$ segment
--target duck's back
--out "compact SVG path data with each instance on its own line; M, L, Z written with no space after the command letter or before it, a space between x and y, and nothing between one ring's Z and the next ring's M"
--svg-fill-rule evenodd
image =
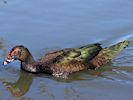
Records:
M88 61L95 57L99 52L102 48L101 48L100 44L90 44L92 45L88 45L77 48L68 48L53 52L49 53L48 53L42 57L40 61L45 63L46 62L52 62L54 61L56 63L68 63L72 61Z

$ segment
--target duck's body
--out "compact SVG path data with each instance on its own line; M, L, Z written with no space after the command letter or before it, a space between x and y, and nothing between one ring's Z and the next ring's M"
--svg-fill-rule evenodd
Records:
M34 60L31 54L28 49L23 46L15 46L11 51L7 57L5 64L9 63L10 62L14 59L17 59L21 61L21 68L26 71L36 73L46 73L51 74L57 77L67 78L68 75L74 72L77 72L82 70L93 69L97 68L107 63L122 50L128 45L128 41L124 41L117 44L104 49L98 44L87 45L79 48L73 48L60 50L55 52L49 53L45 55L38 61L34 61Z

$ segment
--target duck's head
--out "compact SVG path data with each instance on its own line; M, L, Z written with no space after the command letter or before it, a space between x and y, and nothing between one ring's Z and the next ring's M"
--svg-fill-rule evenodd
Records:
M4 60L3 65L7 65L9 63L15 61L13 60L18 60L22 62L25 62L29 59L27 58L32 58L31 54L30 54L29 50L22 45L18 45L14 47L13 47L9 53L6 57L5 62Z

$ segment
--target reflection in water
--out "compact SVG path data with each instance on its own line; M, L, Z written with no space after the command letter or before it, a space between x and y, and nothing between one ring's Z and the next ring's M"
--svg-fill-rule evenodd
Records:
M5 81L3 83L6 87L11 93L13 96L20 97L24 96L28 91L29 90L31 85L32 85L32 78L31 74L27 73L23 71L21 71L19 79L15 82L14 83Z

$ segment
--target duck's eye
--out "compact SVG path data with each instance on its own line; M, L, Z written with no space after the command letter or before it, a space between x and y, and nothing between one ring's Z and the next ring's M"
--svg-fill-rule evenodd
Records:
M19 54L15 53L14 54L13 56L17 56Z
M15 51L14 53L14 57L20 57L21 56L21 52L19 51Z
M11 58L12 59L16 59L18 54L17 53L15 50L14 52L13 52L9 54Z

